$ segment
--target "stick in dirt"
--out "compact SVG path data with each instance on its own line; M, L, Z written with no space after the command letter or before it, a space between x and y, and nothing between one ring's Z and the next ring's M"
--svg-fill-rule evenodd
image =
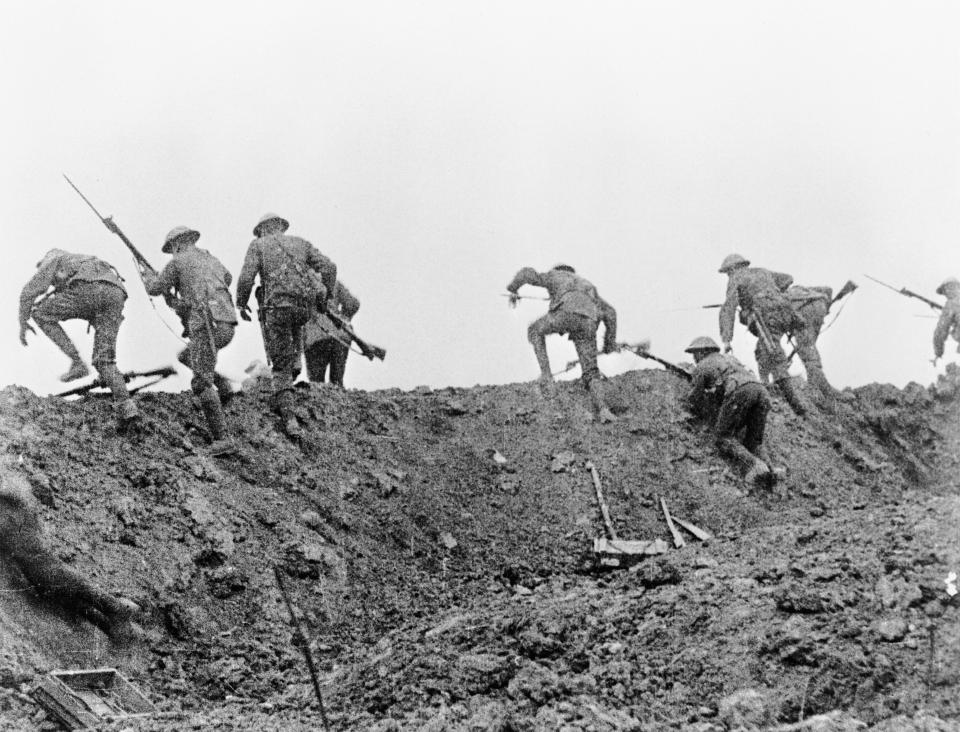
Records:
M130 392L132 393L176 374L175 369L171 366L167 366L156 369L140 372L136 371L132 371L121 374L123 380L127 383L136 378L157 377L155 380L141 386ZM90 383L55 394L54 396L63 397L85 394L96 388L107 387L99 378Z
M604 498L598 472L592 461L588 461L585 466L591 473L596 494L607 533L609 539L618 540L619 536L613 526L608 507Z
M295 614L292 603L283 582L280 567L274 566L274 573L276 582L288 611L291 623L296 631L292 640L293 645L299 647L304 655L318 702L324 730L329 731L329 724L320 688L317 672L307 639L302 632L300 624Z
M662 496L660 499L660 504L669 529L672 536L675 547L678 548L684 547L686 543L674 524L666 503Z

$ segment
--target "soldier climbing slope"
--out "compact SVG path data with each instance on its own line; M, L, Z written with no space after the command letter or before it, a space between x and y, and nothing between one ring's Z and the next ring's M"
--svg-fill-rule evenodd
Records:
M265 214L253 229L255 238L249 245L237 285L237 305L244 320L250 320L248 303L255 277L259 276L258 309L266 351L272 365L274 386L273 405L283 421L284 430L290 437L299 437L301 429L294 412L293 382L300 369L303 347L302 330L316 307L325 311L327 294L335 292L337 267L305 239L284 235L290 223L276 214Z
M943 355L946 338L949 334L958 344L957 352L960 352L960 281L954 277L948 277L936 290L937 294L947 297L933 335L934 357L933 362L935 366Z
M229 290L232 276L219 260L207 251L196 246L200 233L187 227L177 226L167 234L161 251L174 255L159 275L152 270L143 270L142 276L149 295L162 295L173 290L179 293L178 308L190 339L189 346L178 355L178 359L194 371L191 389L199 398L212 439L211 453L218 457L236 452L236 446L228 434L221 402L231 396L232 390L228 380L215 372L218 351L230 343L234 336L237 320Z
M330 337L322 326L321 321L325 316L315 310L313 316L304 328L304 353L309 381L321 383L325 381L326 373L329 367L329 382L342 387L350 347L340 339ZM333 298L327 302L331 311L340 315L348 324L360 308L360 302L339 280L335 287Z
M0 556L5 564L19 573L40 598L65 610L72 615L85 618L118 643L132 640L134 633L130 620L136 606L128 601L124 602L96 588L80 575L63 564L42 542L40 523L35 510L26 498L3 487L0 491Z
M737 461L746 469L745 480L755 484L771 484L777 475L771 468L763 442L766 420L770 405L769 395L757 378L733 357L720 354L720 347L710 338L705 336L694 339L685 351L692 354L696 365L691 373L692 383L688 398L691 408L695 414L713 425L717 448L722 455ZM742 441L738 436L743 431Z
M139 418L139 411L130 396L123 378L116 365L116 341L127 294L121 278L113 266L93 256L69 253L59 249L51 249L37 265L38 270L21 291L19 312L20 342L26 347L26 331L35 332L28 322L31 316L39 327L71 360L70 369L59 378L65 383L86 376L89 372L76 347L60 325L61 321L80 318L94 327L92 363L104 385L110 388L117 407L119 428L123 431ZM51 293L35 303L49 288L53 288Z
M529 266L519 270L506 288L511 293L510 304L514 308L519 298L517 291L523 284L546 288L550 296L549 312L529 325L528 339L533 347L541 372L540 384L550 384L553 379L546 348L545 337L550 334L567 334L574 343L582 370L581 381L591 396L599 422L609 422L615 419L604 401L600 374L597 363L597 331L601 321L605 327L603 354L616 351L616 333L617 317L615 309L599 296L595 286L576 273L573 267L558 263L549 272L539 273Z
M806 411L799 399L788 372L788 361L780 342L782 337L802 328L803 324L792 308L784 292L793 282L790 275L750 266L750 262L738 254L731 254L724 259L718 271L729 276L725 301L720 310L719 327L725 354L730 352L736 311L739 305L741 322L747 325L758 340L756 352L760 373L771 373L791 408L801 417Z
M807 287L795 285L787 289L786 294L794 311L802 325L794 330L796 341L796 352L805 367L808 383L815 387L831 405L838 398L838 394L826 378L817 346L818 338L833 298L832 287Z

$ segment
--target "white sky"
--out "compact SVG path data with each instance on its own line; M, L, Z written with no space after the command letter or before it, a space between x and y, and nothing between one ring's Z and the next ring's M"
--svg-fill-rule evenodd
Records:
M693 336L717 335L716 310L669 311L721 301L727 279L715 271L724 255L737 250L758 265L792 273L799 284L839 286L850 277L862 285L820 344L828 376L837 386L932 380L929 309L864 280L862 272L931 296L943 277L960 274L957 247L960 231L960 6L952 2L513 2L43 2L5 2L0 79L6 102L2 118L0 188L7 227L0 309L8 314L0 384L21 383L42 394L56 389L67 361L44 336L33 336L27 350L17 343L17 294L51 246L98 255L117 265L131 289L117 357L122 371L172 363L179 344L152 311L121 241L104 228L60 176L65 172L160 268L162 237L177 224L198 228L207 247L237 276L255 221L272 210L339 264L342 280L362 299L356 330L389 351L385 364L351 356L347 385L365 388L461 385L528 380L538 375L525 326L545 309L532 301L511 312L500 293L518 267L572 263L619 311L621 341L651 337L655 353L678 361ZM221 355L222 369L235 378L263 350L256 324L241 323L236 340ZM554 335L551 352L556 370L575 355L571 344ZM753 339L738 326L734 352L752 366ZM600 365L608 373L641 365L630 356L607 356ZM69 330L88 358L92 341L79 324ZM170 324L176 321L158 298L156 308Z

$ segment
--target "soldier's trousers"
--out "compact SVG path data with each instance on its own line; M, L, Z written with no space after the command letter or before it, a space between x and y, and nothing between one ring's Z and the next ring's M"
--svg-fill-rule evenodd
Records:
M751 382L739 386L732 393L725 396L719 411L715 426L715 435L718 449L722 454L739 461L748 466L757 458L765 459L763 440L767 415L771 405L769 396L765 388L759 383Z
M106 282L78 281L61 290L57 290L34 308L32 316L38 327L73 361L81 361L80 356L75 346L61 326L60 322L73 319L85 319L94 329L94 339L92 363L98 372L101 381L110 388L115 400L119 402L129 400L129 394L122 376L116 366L116 344L119 327L123 319L122 312L126 295L120 287Z
M327 338L317 341L305 349L305 359L309 381L321 383L325 381L327 369L329 369L329 382L342 387L350 348L335 339Z
M581 367L583 385L588 388L593 380L599 377L597 358L596 334L598 326L598 321L585 315L558 310L554 310L533 322L528 328L528 339L533 347L541 372L541 376L551 376L551 370L546 349L546 336L550 334L568 334L575 346Z
M797 354L805 367L808 382L819 390L825 397L833 398L836 394L826 377L823 370L821 358L816 344L821 330L822 325L828 311L828 305L823 299L804 304L799 313L804 325L793 332L797 343Z
M758 296L754 301L753 312L763 323L771 338L772 348L768 347L755 326L751 326L750 331L758 337L755 354L761 375L771 374L776 382L789 378L789 362L781 344L782 336L791 334L802 325L790 306L786 301L768 299Z
M196 395L217 384L216 364L218 352L232 342L235 332L236 324L222 321L211 321L212 329L208 326L207 318L192 316L189 323L190 341L188 347L178 354L178 361L192 369L194 375L191 381L191 389Z
M302 330L312 314L309 307L291 305L265 308L264 331L265 348L272 365L275 394L291 388L296 374L299 373L303 347Z

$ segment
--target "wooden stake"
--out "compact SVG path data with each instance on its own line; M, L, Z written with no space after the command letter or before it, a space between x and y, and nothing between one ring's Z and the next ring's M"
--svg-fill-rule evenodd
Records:
M666 504L665 500L661 497L660 500L661 507L671 534L673 539L674 547L679 548L684 547L686 543L675 526Z
M672 520L677 524L689 532L698 539L702 541L706 541L714 537L710 533L689 522L680 519L675 516L671 516Z
M618 540L619 538L617 533L613 526L608 507L605 501L602 490L598 472L592 461L587 461L586 466L591 472L594 485L602 516L609 539Z

